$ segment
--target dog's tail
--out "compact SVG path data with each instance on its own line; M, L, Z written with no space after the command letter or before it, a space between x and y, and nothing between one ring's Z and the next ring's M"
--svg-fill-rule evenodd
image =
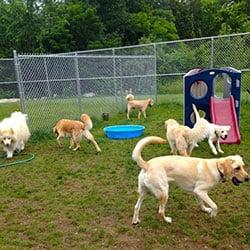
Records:
M128 94L126 97L127 102L128 101L130 101L134 100L134 96L132 94Z
M195 114L195 116L196 122L200 120L201 119L197 109L195 105L196 104L192 104L193 110Z
M85 130L91 130L93 128L93 124L91 118L90 119L89 115L85 114L83 114L80 116L80 120L84 123L85 127Z
M132 155L132 159L137 162L138 166L147 171L148 167L148 163L142 159L141 153L143 149L146 145L153 144L166 144L166 140L156 136L150 136L142 139L137 143L133 151Z

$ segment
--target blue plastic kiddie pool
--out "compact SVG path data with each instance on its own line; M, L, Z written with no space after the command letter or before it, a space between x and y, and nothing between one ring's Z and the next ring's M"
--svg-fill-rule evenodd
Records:
M118 125L114 126L110 126L106 127L103 129L106 136L111 139L126 139L135 138L140 136L143 134L145 127L140 125Z

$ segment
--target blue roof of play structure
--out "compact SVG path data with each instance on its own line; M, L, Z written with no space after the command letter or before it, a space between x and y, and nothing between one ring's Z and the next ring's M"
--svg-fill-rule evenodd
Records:
M200 69L198 68L190 70L189 72L184 75L184 77L193 75L206 72L209 71L213 71L217 70L216 71L228 73L228 72L233 73L240 73L242 72L238 70L231 67L220 67L222 68L210 69Z

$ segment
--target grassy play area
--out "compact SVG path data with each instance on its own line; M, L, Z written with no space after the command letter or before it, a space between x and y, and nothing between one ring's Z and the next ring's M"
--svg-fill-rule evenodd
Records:
M108 125L121 124L140 124L145 126L144 136L155 135L165 138L165 132L163 124L166 119L173 118L182 123L182 103L170 102L151 107L147 111L147 119L137 120L137 112L132 113L131 120L127 121L125 112L112 114L108 122L93 118L94 126L92 132L103 152L97 155L92 144L82 141L80 150L76 152L68 149L69 143L68 139L64 139L64 146L58 146L52 133L33 134L25 149L24 153L33 153L36 157L31 162L1 169L0 181L1 185L0 194L0 245L2 249L101 249L238 249L249 249L250 241L250 229L249 225L250 207L249 184L243 184L237 188L229 179L226 183L219 183L211 192L211 198L218 204L218 215L214 218L210 218L208 214L201 212L194 196L182 190L173 184L170 184L170 195L167 207L166 214L173 217L172 225L166 224L158 214L158 201L153 195L147 195L141 210L141 224L135 226L131 224L134 206L137 199L137 177L140 170L136 163L131 160L131 152L140 138L119 141L106 138L103 133L103 128ZM249 103L242 103L241 118L240 128L242 140L240 145L221 145L226 155L241 154L247 166L250 161L250 131L249 127L250 119ZM170 154L169 145L149 145L143 152L144 159L150 159L157 156ZM208 145L207 141L203 141L193 152L193 156L208 158L214 157ZM18 102L10 104L1 104L0 120L19 108ZM9 162L1 157L1 163ZM22 154L13 159L22 159ZM245 168L249 172L249 167Z

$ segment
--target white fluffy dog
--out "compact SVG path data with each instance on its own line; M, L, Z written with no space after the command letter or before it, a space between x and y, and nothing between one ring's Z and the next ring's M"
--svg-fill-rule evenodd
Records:
M7 158L12 158L15 150L19 151L23 150L30 136L30 132L26 122L26 115L20 112L13 112L9 118L5 118L0 124L0 144L3 148L3 149L7 154Z
M221 148L220 145L220 139L224 140L226 139L231 128L228 124L228 126L221 125L217 125L209 122L205 119L200 117L196 107L193 103L193 109L195 114L196 122L194 126L194 129L198 127L205 127L204 134L208 140L209 145L213 153L213 154L217 155L219 153L218 152L223 153L224 153Z

